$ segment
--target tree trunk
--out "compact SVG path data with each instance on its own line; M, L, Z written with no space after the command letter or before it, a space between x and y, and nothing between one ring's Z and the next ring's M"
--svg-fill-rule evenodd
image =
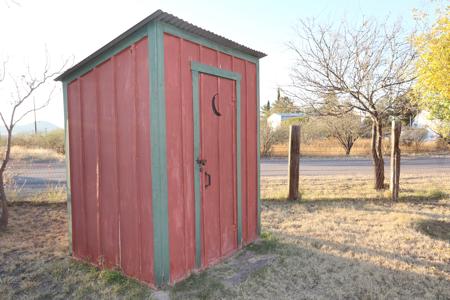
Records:
M6 147L4 155L3 160L0 167L0 207L1 211L0 218L0 230L5 229L8 224L8 216L9 218L8 210L7 199L5 191L4 174L5 170L10 158L11 148L12 135L13 125L11 125L7 130L7 138Z
M8 223L8 216L9 218L8 210L7 201L4 184L3 172L4 171L0 172L0 206L1 210L0 219L0 230L4 229L7 227Z
M372 121L372 136L371 149L373 162L374 166L375 182L374 188L378 190L384 189L384 162L382 150L382 138L383 140L382 131L382 123L381 119L373 118Z

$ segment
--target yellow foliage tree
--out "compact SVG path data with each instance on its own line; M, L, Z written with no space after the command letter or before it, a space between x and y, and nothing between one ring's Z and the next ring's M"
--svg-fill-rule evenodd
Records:
M429 32L424 33L415 38L415 44L419 57L417 64L417 82L415 89L420 96L419 99L422 108L430 112L432 117L444 121L450 121L450 33L450 6L447 6L445 12L441 14L437 21L432 27Z

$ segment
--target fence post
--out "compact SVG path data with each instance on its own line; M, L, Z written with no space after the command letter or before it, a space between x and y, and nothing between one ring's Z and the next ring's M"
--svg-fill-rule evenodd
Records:
M391 144L391 159L390 166L391 164L390 189L392 201L398 201L399 188L400 170L400 154L401 156L400 150L399 143L401 131L401 124L400 120L392 120Z
M299 200L299 170L300 148L300 125L291 125L289 132L289 150L288 159L289 163L288 170L289 168L288 188L289 186L288 200Z

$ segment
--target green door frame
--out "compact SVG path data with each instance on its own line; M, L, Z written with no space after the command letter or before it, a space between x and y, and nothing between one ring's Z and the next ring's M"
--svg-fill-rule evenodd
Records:
M240 90L241 74L217 68L207 65L192 61L191 64L193 91L194 140L194 161L198 160L200 153L200 117L199 108L200 104L199 93L199 74L206 74L228 79L234 80L236 84L235 94L236 92L236 178L237 200L237 244L239 249L242 244L242 228L241 185L241 151L240 142L241 138L240 125L241 121L240 106ZM201 199L200 176L200 166L195 163L194 175L195 209L195 225L196 247L196 264L197 268L201 268Z

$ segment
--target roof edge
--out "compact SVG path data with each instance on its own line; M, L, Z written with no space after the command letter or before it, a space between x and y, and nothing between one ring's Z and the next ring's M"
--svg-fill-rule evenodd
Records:
M140 30L150 22L159 21L176 27L185 31L229 48L259 59L268 56L264 53L245 46L219 35L192 24L175 16L158 9L150 15L139 22L100 48L64 72L54 79L56 81L64 81L72 74L81 68L94 60L133 34Z

